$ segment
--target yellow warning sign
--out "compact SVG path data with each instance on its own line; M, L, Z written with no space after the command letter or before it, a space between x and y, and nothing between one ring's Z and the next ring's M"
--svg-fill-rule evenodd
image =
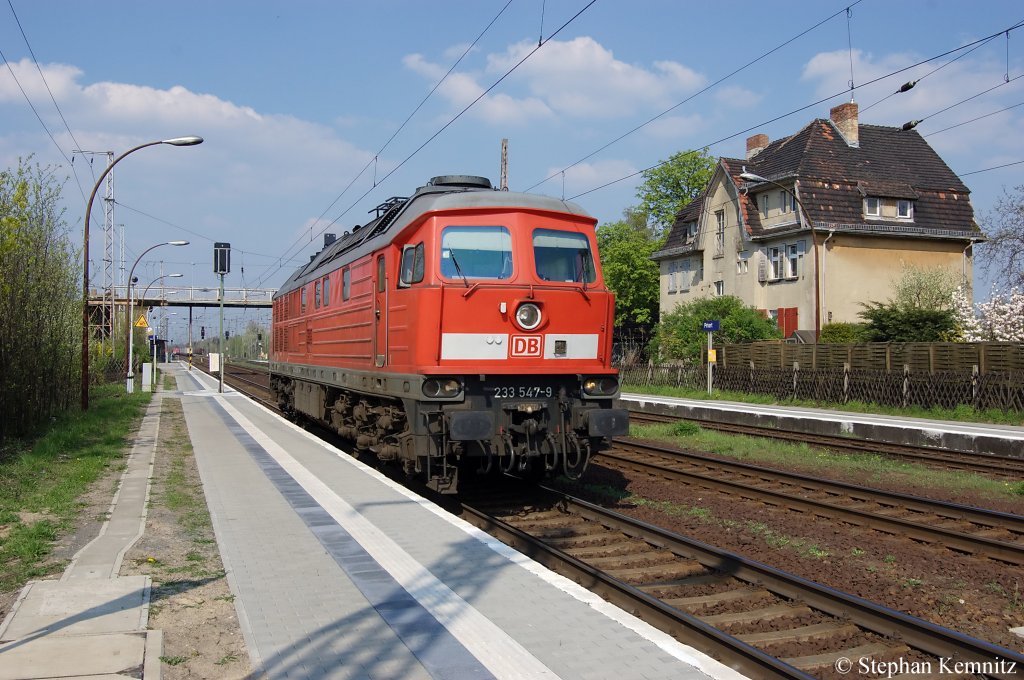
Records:
M144 314L140 315L134 325L135 327L148 328L149 326L148 322Z

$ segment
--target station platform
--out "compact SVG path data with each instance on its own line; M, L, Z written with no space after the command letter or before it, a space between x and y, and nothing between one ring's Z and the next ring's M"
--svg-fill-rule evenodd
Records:
M622 408L639 409L653 413L717 422L759 426L788 431L839 436L881 442L924 446L985 455L1009 456L1024 459L1024 427L1019 426L934 420L839 411L835 410L754 404L724 401L680 398L632 393L623 393L620 398Z
M393 679L554 678L703 678L738 679L744 677L695 649L690 648L525 557L309 433L226 387L223 395L208 375L176 369L184 412L217 539L256 677L263 672L270 678L388 678Z

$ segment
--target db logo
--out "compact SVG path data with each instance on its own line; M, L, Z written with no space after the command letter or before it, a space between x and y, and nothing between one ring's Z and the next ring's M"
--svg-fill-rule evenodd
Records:
M511 341L510 352L512 357L539 357L542 355L541 344L541 337L537 336L512 336Z

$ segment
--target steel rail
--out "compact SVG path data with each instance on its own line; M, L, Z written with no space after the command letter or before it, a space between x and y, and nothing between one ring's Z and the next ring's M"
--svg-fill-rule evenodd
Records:
M807 433L799 431L720 422L679 416L651 413L630 409L629 416L632 422L665 423L683 421L694 422L704 429L804 443L840 451L859 453L880 453L929 465L941 465L949 468L1018 479L1024 477L1024 460L1007 456L979 454L973 452L924 447L871 440L860 440L828 435Z
M693 559L708 568L759 586L783 598L802 602L812 609L852 622L864 629L889 639L895 638L915 649L937 657L972 662L999 669L1013 663L1017 668L1024 667L1024 655L814 582L574 498L559 494L561 507L568 511L688 559ZM781 660L769 661L761 658L768 655L690 615L666 604L636 588L622 582L551 545L480 510L464 504L463 510L470 520L541 563L566 575L641 618L684 641L729 659L736 669L756 677L810 677ZM1012 672L992 672L988 677L1003 678L1018 677Z
M783 490L762 488L751 484L631 459L615 453L614 449L600 453L594 462L611 461L636 471L656 474L735 495L749 497L820 516L839 518L854 524L928 543L938 543L959 551L985 556L1015 565L1024 565L1024 544L1002 541L918 521L835 504L829 501L803 497ZM991 528L1024 534L1024 517L907 495L771 469L642 444L617 440L614 445L632 447L647 455L657 455L686 462L692 460L705 467L722 469L764 482L780 482L810 491L822 491L860 501L935 515L946 520L965 521Z

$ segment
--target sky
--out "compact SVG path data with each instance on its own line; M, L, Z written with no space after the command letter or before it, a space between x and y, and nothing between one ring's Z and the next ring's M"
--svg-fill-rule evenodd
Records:
M114 168L114 224L124 231L126 270L148 246L183 238L190 246L154 248L135 268L141 282L163 273L182 273L182 285L214 286L213 242L232 243L230 287L276 288L323 243L323 232L341 233L372 218L368 212L391 196L408 196L436 174L473 174L499 181L502 138L508 140L509 188L573 199L602 223L618 220L637 200L640 173L682 150L707 148L712 156L744 157L746 137L763 132L774 140L794 133L852 97L860 105L860 123L900 126L909 120L971 189L974 208L981 223L1004 191L1024 183L1024 157L1024 27L1006 32L1024 19L1020 1L872 0L715 3L672 0L493 0L262 1L6 0L0 8L0 168L11 168L27 157L64 178L63 199L70 237L80 245L87 198L112 151L116 155L149 141L199 134L206 141L195 147L156 146L135 152ZM104 287L102 201L96 200L89 227L92 286ZM234 323L269 318L269 312L245 312ZM975 298L984 298L991 282L977 280ZM894 94L904 82L920 79L908 93ZM123 278L115 247L114 284Z

